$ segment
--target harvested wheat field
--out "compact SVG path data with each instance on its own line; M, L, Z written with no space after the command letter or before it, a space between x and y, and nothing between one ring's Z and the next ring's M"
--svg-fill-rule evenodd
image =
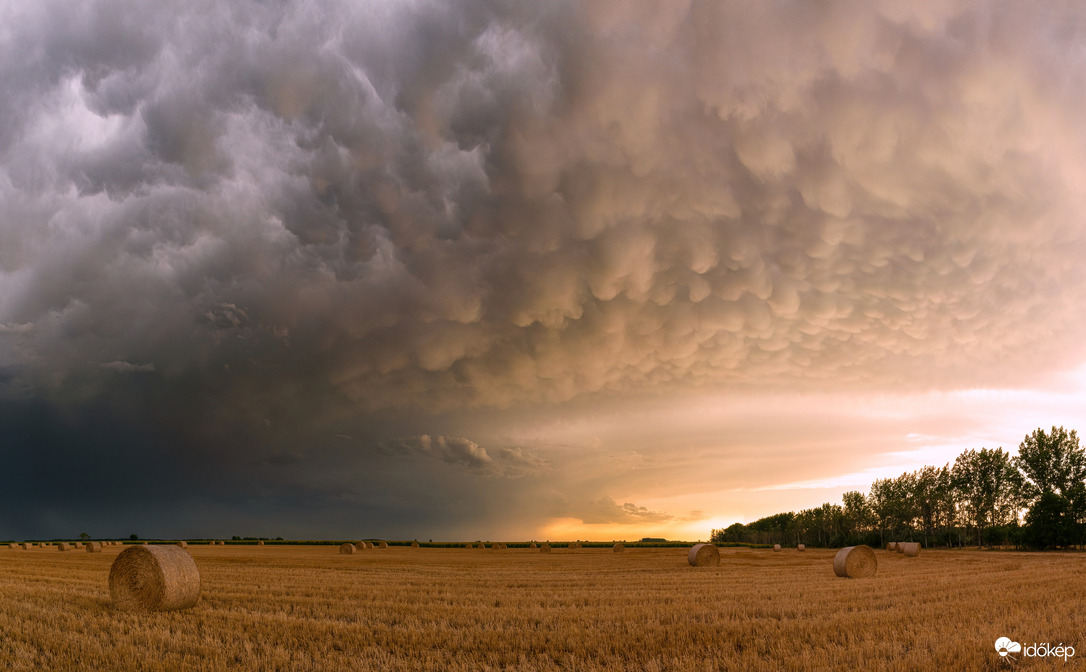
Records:
M1086 629L1081 620L1081 605L1086 603L1086 557L1081 555L926 550L918 559L878 550L878 574L865 580L835 577L832 550L808 549L804 554L723 549L719 567L691 567L687 548L629 548L619 555L605 547L545 554L517 547L505 553L464 554L460 549L389 548L385 553L340 555L336 546L239 546L190 548L201 578L200 600L191 608L174 612L126 613L111 607L108 576L120 548L108 547L101 554L0 552L0 661L13 670L267 669L272 670L746 670L997 670L1006 668L993 643L1005 635L1025 645L1044 642L1074 646L1077 654L1069 662L1019 658L1020 669L1081 669L1086 652Z

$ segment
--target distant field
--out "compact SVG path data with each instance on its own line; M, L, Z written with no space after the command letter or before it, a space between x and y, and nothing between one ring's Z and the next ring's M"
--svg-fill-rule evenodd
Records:
M995 653L994 641L1003 635L1023 644L1073 645L1077 652L1069 661L1018 657L1020 669L1086 669L1086 555L964 551L924 551L917 560L880 550L878 576L865 580L838 579L832 573L833 550L723 550L719 568L692 568L682 548L629 549L621 555L597 548L544 554L525 549L493 550L390 548L340 556L333 546L190 546L201 573L204 592L195 608L180 612L134 615L111 609L106 578L120 547L100 553L0 549L0 669L25 670L553 670L989 670L1012 669Z

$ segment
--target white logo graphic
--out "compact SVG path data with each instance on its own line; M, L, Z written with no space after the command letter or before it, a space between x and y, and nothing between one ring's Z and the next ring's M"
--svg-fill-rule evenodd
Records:
M1020 643L1013 641L1006 637L1001 637L995 641L995 648L1001 657L1006 657L1010 653L1017 653L1021 652L1022 647ZM1014 656L1010 656L1013 660Z

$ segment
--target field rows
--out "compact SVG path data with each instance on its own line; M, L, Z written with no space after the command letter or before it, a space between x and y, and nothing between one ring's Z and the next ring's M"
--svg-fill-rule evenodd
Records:
M110 608L107 581L110 564L121 549L108 547L100 553L0 549L0 666L16 670L69 669L154 670L166 669L379 670L823 670L862 667L872 670L1009 670L994 650L994 641L1003 635L1024 643L1064 643L1083 650L1067 662L1020 659L1021 669L1079 669L1086 654L1086 555L926 550L917 560L878 550L879 574L868 580L838 579L832 572L833 550L723 550L721 567L690 568L684 549L632 549L620 554L598 549L553 552L391 548L340 556L334 546L190 547L202 575L202 598L192 610L171 613L127 614Z

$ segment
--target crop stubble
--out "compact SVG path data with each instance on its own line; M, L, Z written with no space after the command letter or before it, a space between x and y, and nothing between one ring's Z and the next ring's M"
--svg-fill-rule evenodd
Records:
M471 554L459 549L390 548L386 553L339 555L335 546L206 548L190 547L204 582L201 600L194 608L172 613L126 614L110 607L107 577L118 547L92 555L0 550L0 659L15 669L147 669L580 670L780 670L869 669L1000 670L993 644L998 637L1075 645L1077 659L1059 669L1075 669L1086 656L1086 631L1077 613L1086 599L1086 557L1076 555L926 551L918 560L878 550L878 575L857 581L833 576L833 550L784 551L723 549L719 567L695 568L686 563L687 549L595 549L547 554L520 548L497 554ZM1029 669L1057 668L1030 660Z

